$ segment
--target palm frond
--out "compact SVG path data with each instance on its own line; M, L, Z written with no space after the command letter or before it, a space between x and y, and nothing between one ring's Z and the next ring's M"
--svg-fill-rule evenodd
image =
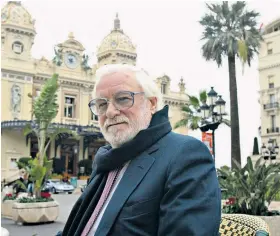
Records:
M189 99L190 105L194 107L194 108L198 108L200 104L199 101L200 100L196 97L191 95L188 95Z
M39 123L42 121L49 122L55 118L58 110L57 98L58 80L58 74L54 74L46 83L43 87L40 96L34 101L33 108L34 113L36 121Z
M188 119L183 119L179 120L179 121L175 123L174 128L175 129L182 127L186 127L188 123Z
M259 15L259 13L252 11L246 11L246 2L242 1L237 1L229 6L229 2L225 1L223 3L213 4L206 4L206 6L209 10L209 12L203 16L199 22L204 28L201 39L206 41L202 46L202 55L207 61L212 60L216 62L218 66L221 66L223 57L228 55L237 56L240 58L244 71L244 66L246 62L250 66L254 53L258 53L258 49L260 45L260 41L262 40L261 34L257 28L257 23L256 19Z
M229 127L231 127L231 123L230 120L226 119L223 118L222 123L228 126Z
M199 92L199 99L202 104L206 103L207 101L207 94L206 90L203 90Z

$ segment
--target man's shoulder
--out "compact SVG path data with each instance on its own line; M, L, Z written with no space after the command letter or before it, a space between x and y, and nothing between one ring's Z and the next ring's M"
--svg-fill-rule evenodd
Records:
M195 153L202 154L206 156L210 155L210 153L208 149L204 143L198 139L194 137L187 135L180 134L173 132L171 132L163 138L160 142L159 144L162 148L163 146L164 151L169 150L174 153L180 153L184 155L186 155L192 153L192 155L195 155ZM176 152L173 151L177 150L176 151Z
M203 143L199 140L191 136L187 135L185 135L173 132L172 130L168 135L166 135L162 141L166 141L171 143L176 142L175 144L184 144L182 143L191 144L199 144Z

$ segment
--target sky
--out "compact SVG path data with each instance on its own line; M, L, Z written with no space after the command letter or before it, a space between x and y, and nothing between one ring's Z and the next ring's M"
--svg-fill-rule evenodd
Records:
M86 49L86 53L91 57L91 64L96 63L96 51L102 40L113 28L113 23L116 13L118 13L122 28L137 47L137 65L143 68L154 76L168 75L171 79L171 90L178 91L179 78L183 77L186 84L186 93L193 95L198 95L199 91L203 89L209 90L212 85L216 92L221 95L226 102L226 111L229 112L229 82L227 60L225 60L222 67L218 68L215 62L206 62L202 56L201 49L202 44L201 38L203 29L198 22L207 11L204 1L153 0L101 1L78 0L42 1L26 0L21 3L29 12L36 21L35 25L37 33L32 50L32 57L37 58L44 56L50 60L54 55L54 46L65 41L68 37L69 32L73 32L76 40L80 41ZM240 131L240 136L242 163L244 164L247 156L252 154L254 136L259 138L258 129L260 122L260 105L258 102L259 92L258 60L256 56L250 68L246 65L244 75L238 60L237 63L237 73ZM222 125L215 131L216 151L216 166L230 165L230 130L227 126ZM280 1L248 1L248 9L258 11L261 15L257 21L265 25L279 17ZM201 131L192 131L188 134L201 140ZM1 1L1 8L6 2Z

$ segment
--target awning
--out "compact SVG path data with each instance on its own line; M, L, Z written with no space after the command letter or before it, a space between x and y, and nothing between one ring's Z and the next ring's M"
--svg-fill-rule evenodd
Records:
M100 132L100 128L96 126L92 125L79 125L71 124L55 123L51 123L49 127L50 130L57 128L66 128L73 131L76 131L78 135L83 136L92 136L90 135L96 136L103 137L101 133ZM31 126L35 128L37 126L38 126L34 121L28 120L12 120L8 121L5 121L1 122L1 128L4 129L23 129L26 125L30 124Z

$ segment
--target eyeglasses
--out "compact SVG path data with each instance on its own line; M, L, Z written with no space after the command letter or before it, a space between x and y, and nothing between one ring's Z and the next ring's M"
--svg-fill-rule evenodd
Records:
M110 102L113 104L116 109L120 111L125 110L133 106L134 104L134 96L138 94L144 94L144 92L134 92L126 91L122 91L117 93L113 96L113 97L111 101L109 99L105 98L97 98L90 101L88 105L92 113L97 116L100 116L106 113L107 110Z

